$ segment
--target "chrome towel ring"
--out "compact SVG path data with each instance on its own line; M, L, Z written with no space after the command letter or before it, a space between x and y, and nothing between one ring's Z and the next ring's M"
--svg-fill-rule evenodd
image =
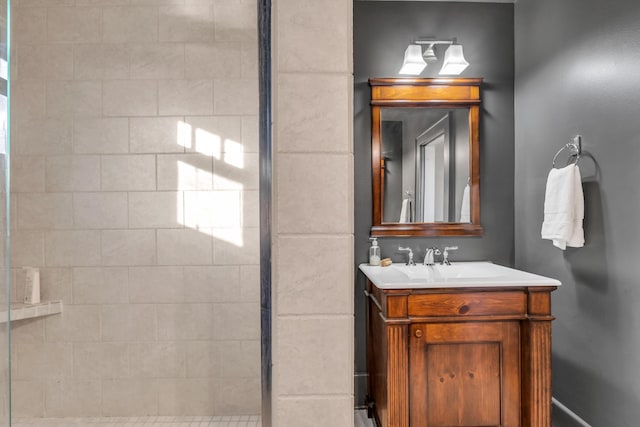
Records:
M572 142L568 143L559 150L557 152L553 158L552 165L555 169L555 164L556 160L559 155L563 150L567 149L571 151L575 157L575 159L573 163L574 165L578 163L580 159L582 152L582 139L581 135L577 135L572 138Z

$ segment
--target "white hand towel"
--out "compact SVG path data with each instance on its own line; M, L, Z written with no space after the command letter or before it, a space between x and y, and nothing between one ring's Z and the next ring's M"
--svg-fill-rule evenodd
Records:
M545 194L544 217L541 233L542 238L552 240L554 245L564 251L567 246L574 247L584 247L584 232L583 228L584 210L584 200L580 172L577 165L572 164L560 169L552 169L549 173Z
M401 211L400 216L399 223L408 223L412 220L410 219L411 213L411 200L407 198L405 198L402 203Z
M460 217L460 223L471 223L470 214L470 187L468 183L464 189L462 199Z

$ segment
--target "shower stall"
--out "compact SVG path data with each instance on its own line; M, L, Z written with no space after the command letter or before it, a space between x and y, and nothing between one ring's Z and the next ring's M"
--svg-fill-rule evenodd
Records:
M2 4L0 38L0 146L1 232L7 244L2 246L2 288L0 319L0 426L252 426L261 425L261 382L258 88L258 56L257 5L255 1L197 0L16 0Z

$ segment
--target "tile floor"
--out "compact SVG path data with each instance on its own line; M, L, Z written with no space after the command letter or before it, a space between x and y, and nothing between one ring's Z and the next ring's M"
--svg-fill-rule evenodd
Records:
M355 413L355 427L375 427L374 423L369 419L367 417L367 411L365 410L356 410Z
M104 417L82 418L48 418L18 419L13 422L13 427L260 427L261 423L260 416L255 415L251 416L232 416L168 417L159 416L151 417Z

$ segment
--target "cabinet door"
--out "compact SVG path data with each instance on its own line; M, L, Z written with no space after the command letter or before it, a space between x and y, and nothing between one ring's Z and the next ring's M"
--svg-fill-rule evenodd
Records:
M519 321L498 322L422 323L411 325L409 359L410 375L410 427L476 427L483 426L518 427L520 423L520 352Z

